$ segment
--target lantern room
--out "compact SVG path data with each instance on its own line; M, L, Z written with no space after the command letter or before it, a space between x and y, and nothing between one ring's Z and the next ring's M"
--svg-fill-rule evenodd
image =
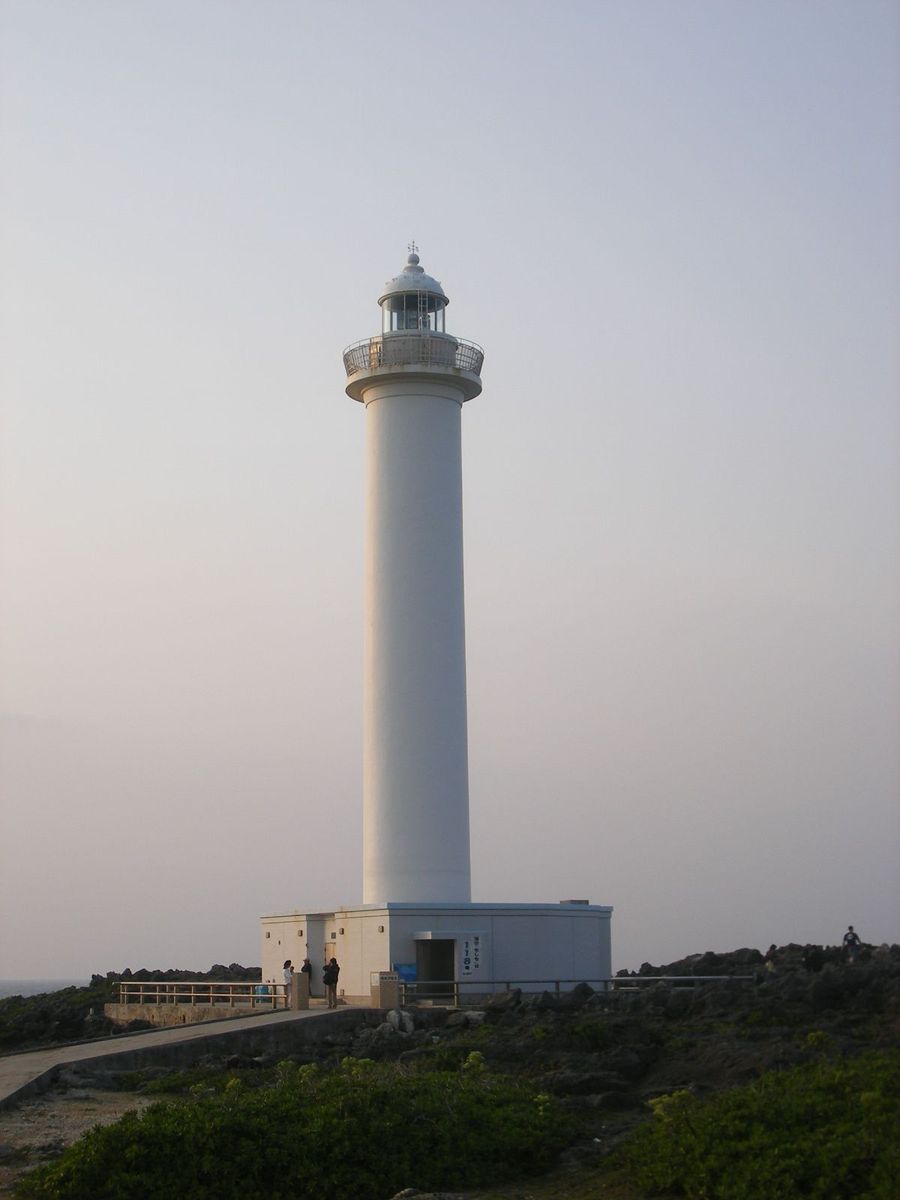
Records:
M439 281L426 274L420 263L419 255L413 250L408 257L407 263L403 270L387 284L378 302L382 310L382 334L416 332L445 334L445 311L449 301Z

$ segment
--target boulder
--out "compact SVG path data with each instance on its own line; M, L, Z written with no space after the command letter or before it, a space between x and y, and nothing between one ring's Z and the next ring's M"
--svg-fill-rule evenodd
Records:
M617 1073L609 1071L591 1071L563 1070L544 1077L543 1085L549 1091L557 1095L586 1095L617 1091L622 1092L627 1091L629 1086Z
M562 1107L571 1111L598 1111L619 1112L626 1111L635 1107L635 1100L631 1093L614 1091L612 1092L569 1095L562 1097L559 1102Z
M409 1011L402 1009L392 1009L386 1015L386 1021L394 1031L411 1034L415 1031L415 1021L413 1015Z
M237 1053L226 1057L224 1065L228 1069L247 1069L254 1068L258 1065L256 1059L244 1054Z
M622 1076L625 1080L634 1080L641 1077L649 1064L656 1058L658 1053L653 1047L647 1046L644 1050L644 1058L634 1050L624 1047L617 1048L604 1055L604 1062L608 1070L614 1074Z
M559 999L556 994L545 990L532 1001L532 1007L541 1011L557 1011L559 1007Z
M561 994L558 998L557 1007L559 1011L568 1012L577 1011L584 1007L595 994L594 989L584 982L580 982L572 989Z
M403 1032L388 1021L384 1021L375 1028L361 1026L352 1041L353 1054L358 1057L369 1057L375 1059L384 1059L393 1057L399 1054L400 1050L409 1047L412 1041L411 1035Z
M489 1019L511 1011L521 1003L522 991L517 987L509 990L491 995L486 1004L486 1009Z

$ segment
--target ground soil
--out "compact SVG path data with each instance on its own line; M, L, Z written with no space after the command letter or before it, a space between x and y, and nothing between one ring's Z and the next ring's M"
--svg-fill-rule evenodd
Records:
M10 1109L0 1111L0 1198L13 1197L13 1187L23 1175L34 1168L57 1157L60 1151L94 1126L109 1124L131 1110L145 1108L155 1098L115 1091L71 1089L67 1090L52 1090Z

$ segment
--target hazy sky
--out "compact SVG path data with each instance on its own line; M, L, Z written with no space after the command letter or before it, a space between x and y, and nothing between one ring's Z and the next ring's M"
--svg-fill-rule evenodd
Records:
M1 977L56 977L117 969L259 962L258 915L361 900L361 605L363 410L343 394L342 347L379 329L379 288L403 266L410 238L451 297L447 328L485 346L484 391L463 417L473 890L479 901L553 901L574 896L613 905L614 967L771 942L836 942L851 921L866 941L900 941L900 582L898 6L879 2L506 2L405 5L199 0L0 0L0 189L2 710Z

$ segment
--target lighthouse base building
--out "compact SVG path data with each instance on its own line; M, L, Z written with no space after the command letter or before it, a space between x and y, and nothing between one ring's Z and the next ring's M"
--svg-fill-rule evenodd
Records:
M363 765L363 903L329 912L289 912L262 917L263 980L278 983L286 959L297 967L307 956L313 965L312 994L322 993L320 964L334 956L341 966L339 989L348 998L367 1001L385 972L415 987L421 996L487 994L511 984L532 991L610 978L610 908L572 899L555 904L490 904L471 901L463 571L461 421L464 404L481 394L482 348L447 331L445 313L449 300L439 281L425 273L413 246L405 268L385 285L380 300L382 331L345 349L346 393L364 407L366 436L365 487Z
M281 982L283 961L290 958L297 969L305 956L313 963L312 995L323 995L320 964L335 956L341 967L338 993L351 1002L369 1002L384 972L396 975L407 984L416 984L424 998L460 997L472 1000L515 985L525 991L566 990L583 981L595 986L611 977L610 908L572 899L555 904L425 903L393 903L352 906L325 913L292 912L262 917L262 977L267 982Z

